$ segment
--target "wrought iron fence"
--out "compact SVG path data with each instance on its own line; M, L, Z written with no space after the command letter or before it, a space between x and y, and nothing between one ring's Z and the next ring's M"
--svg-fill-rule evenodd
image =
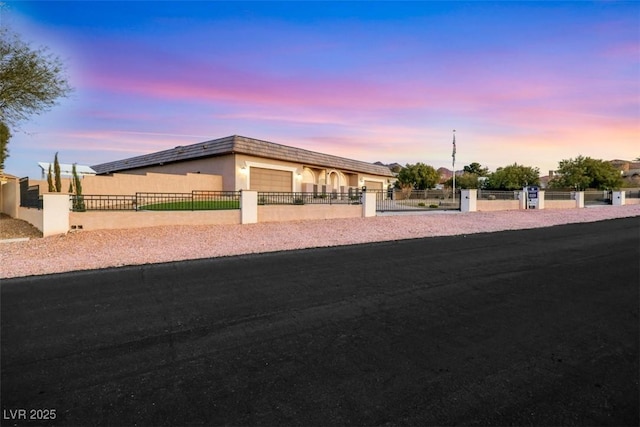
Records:
M73 211L84 211L88 210L97 211L134 210L136 209L136 196L126 195L88 195L76 196L71 196L72 208Z
M39 185L29 185L29 177L19 179L20 193L20 206L28 208L43 209L43 202L42 198L39 193Z
M136 193L137 210L213 210L236 209L240 209L240 192L232 191L201 191L197 190L190 193L158 193L140 192Z
M393 190L376 192L376 210L381 212L388 211L407 211L430 210L436 209L445 210L456 210L460 209L460 189L456 190L455 198L450 190L418 190L408 189L400 190L397 189Z
M544 199L547 200L575 200L575 192L569 191L545 191L544 194Z
M584 201L585 205L603 205L612 204L612 192L607 190L589 190L584 192Z
M519 200L519 195L520 191L516 190L508 190L504 191L494 190L485 190L479 189L477 193L477 200Z
M161 193L139 192L134 195L92 195L72 196L72 210L76 211L97 210L105 211L124 210L167 211L240 209L240 192L202 191L198 190L190 193Z
M636 199L640 198L640 189L628 189L624 191L625 193L625 198L632 199Z
M317 204L361 204L361 192L353 191L348 193L320 193L298 192L258 192L258 205L294 205Z
M386 193L382 192L381 193L389 198L393 198L395 200L425 200L429 199L438 200L444 200L452 198L452 194L451 190L444 190L428 189L424 190L406 189L390 189ZM455 190L458 194L459 189Z
M156 193L136 192L137 210L193 210L193 193Z

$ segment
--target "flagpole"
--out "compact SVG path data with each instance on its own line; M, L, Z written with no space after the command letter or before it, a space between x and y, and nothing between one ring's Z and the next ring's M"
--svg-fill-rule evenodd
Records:
M453 187L452 194L454 205L455 205L456 198L455 193L455 180L456 176L455 169L455 161L456 149L455 132L455 128L453 131L453 144L452 159L453 179Z

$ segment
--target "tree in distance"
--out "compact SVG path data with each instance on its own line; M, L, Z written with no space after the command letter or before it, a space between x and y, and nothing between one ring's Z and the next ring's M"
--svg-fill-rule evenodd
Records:
M19 123L26 120L31 116L47 111L56 104L59 98L68 96L72 90L68 83L63 62L45 47L33 49L29 44L24 42L17 34L13 33L7 28L0 28L0 168L8 156L7 146L10 135L9 130L14 130ZM6 127L6 132L2 129Z
M516 190L521 189L526 186L536 186L540 185L539 172L538 168L515 164L498 168L496 171L490 174L485 184L485 189L496 190Z
M47 176L48 190L48 192L55 192L55 187L53 181L52 165L50 164L49 164Z
M489 174L488 168L481 166L478 162L474 162L469 165L464 166L462 175L456 175L456 188L463 189L477 189L483 187L483 182L478 179L481 177L487 177ZM450 189L453 185L453 177L446 180L445 185Z
M574 159L571 158L560 161L556 176L548 183L550 188L574 189L578 191L584 190L589 188L606 190L617 189L621 187L623 183L620 171L609 162L580 155Z
M62 190L61 174L60 165L58 159L58 154L56 151L54 159L54 177L55 191L57 192L61 192Z
M408 164L399 171L396 184L399 188L408 189L423 190L433 188L438 183L439 177L438 172L431 166L419 162L415 164Z
M472 163L468 165L463 167L463 173L475 174L479 177L489 176L488 175L489 172L487 167L482 167L481 164L480 164L476 162L472 162Z

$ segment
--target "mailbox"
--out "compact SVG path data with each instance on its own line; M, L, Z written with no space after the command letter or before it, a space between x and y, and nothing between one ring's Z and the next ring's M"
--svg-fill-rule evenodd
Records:
M536 186L529 186L524 188L526 196L526 209L539 209L539 188Z

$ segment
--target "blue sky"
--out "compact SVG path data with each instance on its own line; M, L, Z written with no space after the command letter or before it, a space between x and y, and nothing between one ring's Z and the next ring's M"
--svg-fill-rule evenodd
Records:
M2 26L9 26L35 47L44 45L65 61L74 93L53 109L22 124L10 142L5 171L20 176L38 176L37 161L50 161L57 150L62 162L89 165L236 134L371 162L423 163L451 168L451 130L456 129L458 169L474 161L493 169L515 163L539 167L543 176L561 160L582 155L605 159L640 157L640 4L636 2L174 2L4 2Z

